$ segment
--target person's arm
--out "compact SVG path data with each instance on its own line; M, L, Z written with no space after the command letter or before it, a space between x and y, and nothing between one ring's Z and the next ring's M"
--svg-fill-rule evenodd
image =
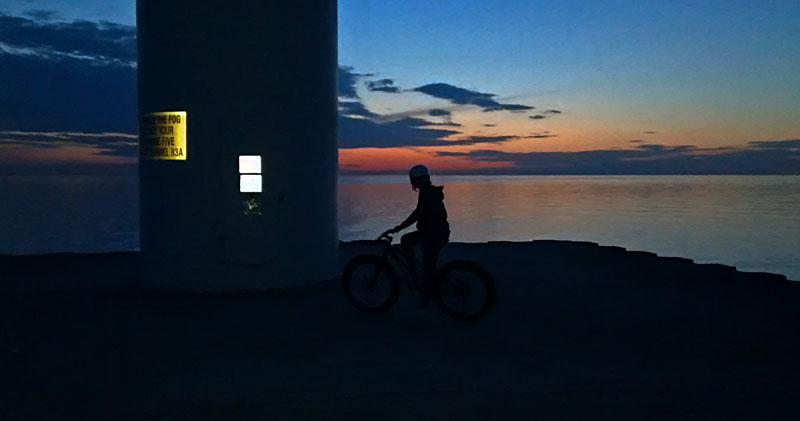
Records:
M406 220L392 229L393 232L399 232L408 227L417 221L419 216L419 207L410 214Z
M413 224L418 221L422 211L422 193L420 192L418 199L417 205L414 211L400 224L391 229L389 232L395 233L399 232Z

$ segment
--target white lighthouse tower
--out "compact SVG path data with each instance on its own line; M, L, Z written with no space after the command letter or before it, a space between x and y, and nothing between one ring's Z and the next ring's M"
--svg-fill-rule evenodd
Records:
M153 288L182 291L210 291L281 288L333 278L338 274L336 101L337 25L336 0L233 0L225 2L186 0L137 0L140 137L141 257L143 284Z

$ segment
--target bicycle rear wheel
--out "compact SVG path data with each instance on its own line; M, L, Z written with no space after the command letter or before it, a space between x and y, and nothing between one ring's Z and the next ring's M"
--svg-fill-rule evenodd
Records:
M472 321L481 318L491 310L495 302L496 294L494 282L490 274L481 266L474 262L465 260L458 260L447 263L437 271L437 280L434 298L437 305L445 314L459 321Z
M375 255L362 255L354 258L348 262L343 271L341 278L343 292L350 303L360 311L370 314L377 314L385 312L392 308L399 296L399 282L393 270L384 259Z

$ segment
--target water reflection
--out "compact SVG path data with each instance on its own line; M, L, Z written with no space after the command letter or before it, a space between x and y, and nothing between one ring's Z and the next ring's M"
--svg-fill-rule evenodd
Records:
M534 176L516 177L440 176L433 181L444 186L452 233L452 241L478 242L492 240L570 239L591 241L666 255L689 257L697 261L732 264L743 270L764 270L787 274L791 279L800 279L800 176ZM342 177L339 192L340 237L344 241L374 237L408 213L417 201L404 176L370 176L366 177Z

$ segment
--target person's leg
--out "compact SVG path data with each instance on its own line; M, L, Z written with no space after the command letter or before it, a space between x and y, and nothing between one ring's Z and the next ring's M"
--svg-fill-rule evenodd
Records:
M434 275L436 270L438 258L441 250L445 243L445 242L438 239L427 239L423 244L423 259L422 263L423 267L423 281L420 290L420 307L423 309L427 307L429 300L432 294L432 288L434 280Z
M401 237L401 246L404 252L409 268L414 268L415 256L414 250L414 246L422 243L423 241L421 233L418 231L415 231L405 234Z

